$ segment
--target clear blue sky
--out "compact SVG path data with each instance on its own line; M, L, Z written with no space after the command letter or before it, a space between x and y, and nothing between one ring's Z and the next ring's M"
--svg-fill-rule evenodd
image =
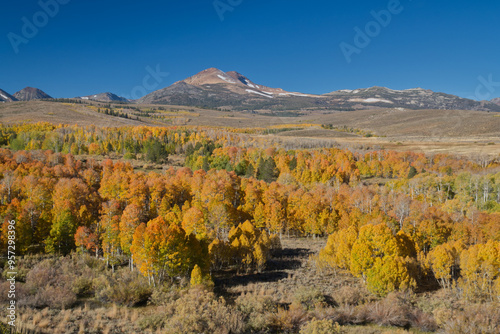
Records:
M158 1L72 0L60 6L59 12L43 27L43 15L37 15L42 25L35 37L25 39L29 42L18 46L19 53L15 53L8 36L10 32L22 37L23 16L31 22L41 8L36 0L18 1L4 1L0 15L0 87L11 94L27 86L38 87L54 97L71 97L108 91L123 95L130 95L134 87L141 86L147 67L160 66L161 71L171 73L155 87L162 88L209 67L216 67L225 71L236 70L258 83L306 93L325 93L340 89L353 89L377 85L397 89L420 87L467 97L472 96L480 83L477 77L491 75L494 82L500 82L500 25L498 21L500 2L496 0L476 1L461 1L401 0L402 12L393 15L390 23L357 54L353 54L351 63L347 63L339 45L343 42L354 45L355 26L364 30L367 23L374 20L370 12L387 9L389 1L372 0L346 1L321 0L315 1L273 0L220 0L220 2L237 4L232 11L226 11L221 21L212 0ZM489 92L489 98L500 97L500 83Z

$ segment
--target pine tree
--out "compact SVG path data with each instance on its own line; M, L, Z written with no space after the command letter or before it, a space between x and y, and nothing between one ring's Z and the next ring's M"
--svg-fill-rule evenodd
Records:
M418 173L415 167L413 166L411 166L409 171L408 174L407 178L410 179L411 179L417 175Z

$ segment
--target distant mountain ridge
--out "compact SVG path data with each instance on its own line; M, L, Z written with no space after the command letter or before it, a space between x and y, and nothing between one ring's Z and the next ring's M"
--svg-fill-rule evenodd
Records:
M452 95L419 88L404 90L394 90L383 87L373 87L364 89L348 90L341 90L321 95L299 93L286 91L280 88L273 88L255 83L243 75L235 71L225 72L215 68L210 68L188 78L177 82L170 86L153 92L138 100L137 103L178 105L243 110L265 110L278 111L282 110L319 109L349 110L394 107L392 108L463 110L500 111L500 105L487 101L478 101L467 99Z
M0 102L10 102L17 101L17 99L13 96L4 91L5 90L0 89Z
M29 87L27 87L17 92L13 95L17 100L22 101L27 101L45 99L51 99L52 97L41 90L37 88Z
M368 107L395 107L411 109L432 109L457 110L500 111L497 104L487 101L477 101L448 94L420 88L416 88L404 90L394 90L384 87L376 87L352 90L340 90L323 95L337 100L340 105L355 109L365 109Z
M490 101L477 101L452 95L419 88L400 90L394 90L384 87L374 87L351 90L344 89L321 95L286 91L280 88L274 88L255 83L244 75L235 71L224 72L216 68L209 68L183 80L178 81L167 87L153 92L137 100L130 100L109 92L77 97L77 99L105 102L149 104L163 104L224 109L256 112L263 111L277 112L283 111L329 110L347 111L351 110L385 108L426 109L491 111L500 112L500 98L496 98ZM49 95L36 88L27 87L13 96L0 89L0 102L25 101L36 99L51 99Z
M87 100L91 100L103 102L129 102L129 100L123 97L114 94L109 92L104 92L106 93L100 93L98 94L79 97L80 99Z

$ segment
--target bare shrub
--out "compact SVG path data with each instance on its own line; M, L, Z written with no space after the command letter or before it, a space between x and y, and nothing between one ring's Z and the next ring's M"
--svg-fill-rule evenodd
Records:
M270 326L270 320L269 313L275 312L277 307L271 296L254 293L242 293L235 301L235 305L240 312L244 315L248 328L253 331L258 331L266 329Z
M8 293L9 295L10 286L10 282L8 281L3 281L3 279L1 283L0 281L0 302L4 303L8 303L9 302Z
M80 277L76 277L72 284L72 290L77 296L81 297L91 295L94 291L93 287L92 280L90 277L86 276L82 276Z
M388 302L386 300L378 302L371 303L364 306L369 314L368 319L372 322L382 326L392 326L405 327L410 326L408 316L409 310L402 305L398 305L393 303Z
M337 323L335 323L331 320L319 320L313 319L302 327L299 334L344 334L345 332L343 328Z
M35 265L26 275L26 284L18 286L19 304L39 308L47 306L53 308L69 308L76 302L78 296L98 297L103 301L122 305L133 306L147 301L151 294L151 290L145 278L138 273L125 269L112 273L106 269L104 262L87 255L72 255L67 257L46 259ZM0 284L0 291L5 288L3 284Z
M172 304L176 300L181 297L180 290L175 286L168 286L165 284L153 289L151 296L149 300L150 304L158 306L164 306Z
M282 308L278 308L277 312L270 315L270 320L271 326L276 332L281 333L295 333L309 320L307 312L303 308L303 307L292 304L288 310Z
M24 294L20 293L19 304L39 308L46 306L57 308L67 308L73 305L76 301L76 295L72 290L70 273L65 273L61 267L61 263L52 259L48 259L41 262L32 269L26 276L26 289Z
M134 306L147 301L151 295L152 291L145 278L136 272L132 272L126 268L118 271L114 275L107 277L102 276L94 280L93 284L96 291L96 296L106 302L116 303L120 305L130 306Z
M138 325L139 325L141 329L151 329L153 330L161 328L165 325L166 320L164 314L155 313L150 315L149 315L142 318L138 321Z
M27 273L43 260L51 257L47 255L28 255L21 257L17 260L16 267L16 274L17 272L16 279L18 281L25 282ZM8 278L7 275L10 270L4 270L2 274L2 278ZM7 265L7 262L4 264Z
M442 327L452 318L453 310L449 308L443 307L438 307L440 308L436 308L433 312L434 318L438 326Z
M432 314L426 313L418 309L414 309L409 316L410 323L412 328L417 328L422 331L429 332L433 332L437 330L438 326Z
M353 324L364 324L367 320L363 313L358 312L360 309L348 304L343 304L333 310L329 316L329 318L338 323L342 325Z
M192 288L185 292L172 306L170 310L167 310L164 328L167 333L178 334L212 333L215 334L226 334L230 333L234 334L243 333L245 329L243 316L239 311L235 310L228 306L222 297L218 298L211 292L202 289Z
M413 327L425 331L436 331L437 325L432 314L424 312L414 306L416 302L416 295L411 292L393 292L383 300L362 305L357 307L357 313L358 321L364 319L368 322L374 323L383 326L392 326L408 328Z
M500 332L500 309L498 303L493 303L491 304L474 305L466 307L463 311L455 312L451 318L444 323L444 333L449 334L467 333L470 334L491 334Z
M317 307L325 305L326 300L325 297L321 291L315 288L308 287L304 286L297 289L293 296L293 302L301 305L307 310L311 310Z
M335 301L339 304L354 305L354 306L362 304L366 301L366 291L362 291L359 287L347 286L347 285L342 287L335 293L334 297Z
M57 286L49 285L41 289L37 295L40 298L35 299L37 302L37 306L49 306L54 308L65 309L72 306L77 300L76 296L72 291L70 287L66 285L62 286Z

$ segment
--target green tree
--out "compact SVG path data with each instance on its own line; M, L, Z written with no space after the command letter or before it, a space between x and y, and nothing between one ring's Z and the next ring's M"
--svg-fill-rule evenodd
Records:
M413 166L411 166L409 171L408 174L407 178L410 179L411 179L417 175L418 173L415 167Z
M71 213L69 209L64 209L55 216L53 222L49 237L46 243L46 248L47 252L52 253L56 253L64 255L68 255L75 246L74 237L77 229L76 220Z
M263 180L269 183L275 181L279 175L279 171L277 170L276 165L274 161L270 156L269 158L263 159L262 158L259 160L257 172L257 176L259 180Z
M144 148L143 151L145 155L146 160L148 160L154 162L159 162L168 158L168 153L162 143L156 140L152 141L148 141L144 144Z

